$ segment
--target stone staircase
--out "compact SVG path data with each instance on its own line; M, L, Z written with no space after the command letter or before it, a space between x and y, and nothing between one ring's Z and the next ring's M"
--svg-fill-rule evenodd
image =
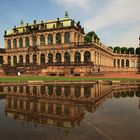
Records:
M3 68L4 73L7 75L17 75L18 70L17 70L16 66L13 66L6 64L2 66Z

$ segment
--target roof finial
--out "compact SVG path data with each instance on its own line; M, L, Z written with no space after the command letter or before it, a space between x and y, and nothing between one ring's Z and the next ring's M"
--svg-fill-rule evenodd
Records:
M22 19L20 22L20 25L23 25L24 23L24 21Z
M68 12L66 10L65 14L65 18L69 18Z

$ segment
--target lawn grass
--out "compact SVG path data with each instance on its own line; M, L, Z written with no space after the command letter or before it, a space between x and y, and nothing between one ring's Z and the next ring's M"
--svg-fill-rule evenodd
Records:
M54 76L56 77L41 76L27 76L29 77L25 76L12 76L14 77L10 76L12 77L0 77L0 82L20 82L35 81L94 81L98 80L111 81L115 80L124 81L137 80L137 81L140 79L125 78L104 78L88 77L58 77Z

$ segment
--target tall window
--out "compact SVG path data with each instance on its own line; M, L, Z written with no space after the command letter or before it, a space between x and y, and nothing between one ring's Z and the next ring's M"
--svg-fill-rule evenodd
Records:
M23 46L23 39L21 38L19 38L19 47L22 48Z
M70 63L70 55L67 51L64 55L64 62L66 63Z
M52 34L49 34L48 37L48 44L51 45L53 44L53 38Z
M90 62L91 56L90 52L86 51L84 54L84 61L85 63Z
M23 64L23 56L21 55L20 54L19 59L20 64Z
M37 55L35 54L33 54L33 63L36 63L37 61Z
M56 61L57 63L61 63L61 55L62 54L58 53L56 55Z
M117 63L119 69L120 67L120 60L118 58Z
M116 59L114 59L114 67L116 67Z
M29 37L26 37L25 42L26 47L29 47L30 45L30 41Z
M11 64L11 57L9 56L8 55L7 62L10 66Z
M121 62L121 67L124 67L124 59L122 59Z
M45 45L45 37L46 36L42 35L40 37L40 45Z
M80 63L81 61L81 54L79 52L75 52L74 59L75 57L75 63Z
M129 67L129 60L127 58L126 63L126 67Z
M56 43L59 44L61 43L61 35L62 34L58 33L56 35Z
M17 48L17 40L15 38L13 41L13 47L16 48Z
M36 46L37 44L37 40L36 36L33 36L32 38L33 46Z
M87 99L88 98L91 96L91 88L89 86L85 86L84 89L84 95Z
M45 64L45 55L43 54L41 54L40 59L41 64Z
M11 41L10 38L7 42L8 49L11 49Z
M18 64L17 63L17 57L15 55L13 58L14 65Z
M68 32L67 31L64 35L65 44L66 43L70 43L70 33Z
M30 59L29 55L26 55L26 64L29 64L30 63Z
M53 55L54 54L50 53L48 55L48 63L53 63Z
M79 86L75 86L77 87L74 87L74 93L75 97L79 98L81 94L81 88Z

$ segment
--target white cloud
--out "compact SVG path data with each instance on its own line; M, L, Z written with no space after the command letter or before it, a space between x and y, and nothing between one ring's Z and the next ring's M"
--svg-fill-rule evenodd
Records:
M100 11L99 14L84 22L85 27L92 29L90 28L101 29L110 26L114 25L113 24L117 25L118 24L128 24L132 22L139 21L140 19L140 15L139 17L140 11L140 7L139 9L140 1L138 0L129 1L127 0L120 0L114 1L115 0L108 2L108 6L104 7L103 6L99 9L101 9L101 13Z
M112 38L106 42L108 43L111 44L125 45L129 47L132 46L138 46L138 37L140 33L140 7L139 9L140 1L138 0L116 0L118 1L111 0L107 0L109 4L104 7L105 6L101 6L99 10L100 10L98 14L96 16L95 14L85 21L84 22L84 27L88 30L93 30L100 31L102 38ZM106 32L101 32L104 31Z
M86 9L90 8L90 4L91 0L53 0L60 5L62 5L66 7L72 7L70 8L74 7L78 7L81 8Z

